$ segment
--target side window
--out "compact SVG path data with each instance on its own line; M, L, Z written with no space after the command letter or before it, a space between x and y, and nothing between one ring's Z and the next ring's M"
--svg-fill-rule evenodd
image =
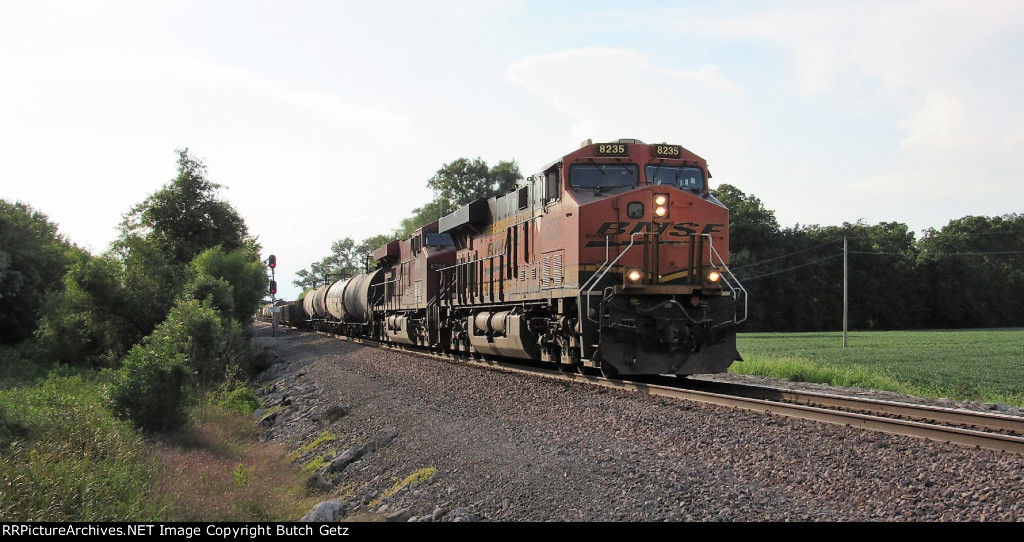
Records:
M529 186L525 186L520 188L518 192L518 209L521 210L527 208L529 201Z
M545 174L545 202L559 199L561 191L560 181L557 169L553 171L550 171Z

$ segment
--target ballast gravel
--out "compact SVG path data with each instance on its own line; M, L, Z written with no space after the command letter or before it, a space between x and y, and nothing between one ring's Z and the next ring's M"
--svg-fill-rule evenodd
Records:
M321 335L256 322L254 342L277 362L257 380L265 408L256 413L261 439L292 450L296 467L310 471L309 485L324 501L301 520L326 521L471 521L533 522L778 521L814 522L887 521L1024 521L1024 457L720 406L659 398L576 383L562 383L479 367L466 366L363 345Z

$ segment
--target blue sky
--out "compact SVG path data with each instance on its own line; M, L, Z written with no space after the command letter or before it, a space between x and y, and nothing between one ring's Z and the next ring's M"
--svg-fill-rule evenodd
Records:
M0 1L0 198L25 202L49 216L69 239L98 253L108 248L123 214L176 176L176 149L185 148L208 165L209 179L224 186L218 195L236 208L269 254L277 254L279 295L294 298L293 273L328 254L331 241L386 233L432 196L425 182L444 164L461 157L516 161L525 175L577 147L581 141L628 138L680 144L708 159L714 184L730 183L775 211L781 226L899 221L918 233L963 216L1024 213L1024 117L1024 5L1018 0L754 1L485 1L481 0L349 1Z

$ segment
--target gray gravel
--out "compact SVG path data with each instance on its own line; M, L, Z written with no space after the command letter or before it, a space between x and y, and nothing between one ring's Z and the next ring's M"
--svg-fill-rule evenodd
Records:
M1024 513L1024 457L710 405L648 397L633 393L564 383L437 361L283 328L272 338L269 326L256 323L256 345L267 349L278 362L261 377L261 393L268 410L257 413L264 427L260 437L295 452L326 432L334 438L301 455L295 466L322 465L310 478L310 487L322 492L324 504L304 519L422 521L1023 521ZM402 485L407 476L418 473L425 480Z

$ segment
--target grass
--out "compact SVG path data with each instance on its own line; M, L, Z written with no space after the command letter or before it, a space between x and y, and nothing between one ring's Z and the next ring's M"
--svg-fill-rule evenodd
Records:
M295 521L311 509L323 496L307 493L304 476L287 460L286 451L257 442L251 417L223 407L212 400L192 411L192 425L180 432L150 438L112 415L103 390L108 381L102 373L62 374L56 371L40 379L31 367L28 372L6 371L0 393L0 517L5 521L87 522L127 521ZM240 391L221 403L248 410L249 402L232 400L246 395Z
M132 521L142 518L159 519L162 512L161 500L153 498L147 489L158 476L159 466L148 454L145 441L132 427L112 415L102 395L102 382L91 375L60 376L52 375L34 386L13 388L0 391L0 484L0 516L6 521Z
M378 505L382 500L393 496L406 487L413 488L422 483L430 479L436 472L436 468L431 467L427 467L414 471L405 478L395 483L392 487L387 490L378 498L373 500L370 504L371 507Z
M842 333L740 333L737 339L738 348L745 361L732 364L730 372L800 381L826 383L839 386L879 389L928 397L1000 403L1024 407L1024 329L996 329L998 330L855 332L848 333L847 348L842 347Z
M169 503L163 514L165 521L222 521L229 522L252 521L295 521L309 510L321 499L307 492L303 478L287 460L286 450L256 442L251 419L241 414L212 407L205 410L191 427L181 432L163 437L155 446L155 458L160 467L151 489L155 497Z

